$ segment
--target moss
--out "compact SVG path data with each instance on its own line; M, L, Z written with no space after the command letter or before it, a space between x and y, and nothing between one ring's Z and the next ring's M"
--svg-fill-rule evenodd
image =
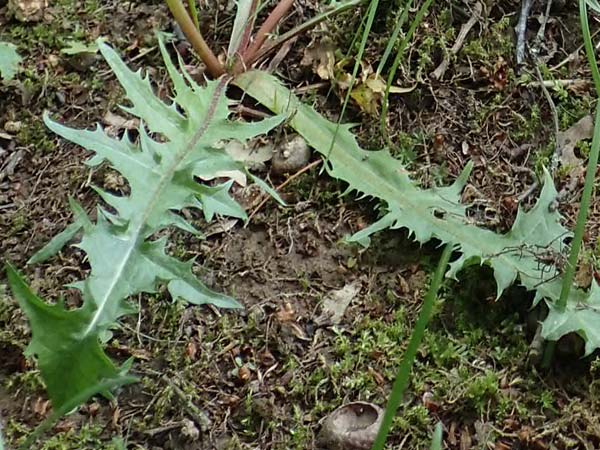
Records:
M105 17L101 3L97 0L84 0L82 5L83 10L74 7L72 0L58 0L52 4L55 19L47 22L35 24L15 24L10 27L6 34L11 42L16 42L20 51L28 52L32 49L44 48L48 50L60 50L67 46L67 41L88 41L88 30L81 22L83 12L88 20L101 20Z
M90 424L84 424L77 428L71 427L68 431L59 432L43 440L39 447L35 447L41 450L78 450L85 449L124 450L126 447L124 441L120 438L116 437L107 442L107 433L102 425ZM26 433L26 428L12 420L9 420L5 430L8 439L11 439L15 433L20 434Z
M30 147L37 153L45 154L54 151L56 147L55 142L51 139L50 134L43 123L40 118L29 118L21 123L23 124L17 135L17 138L20 144Z
M481 34L480 38L468 40L459 53L459 56L469 58L487 66L493 66L501 57L505 60L509 60L514 52L514 44L512 35L513 33L510 27L510 19L506 17L491 25L487 31Z

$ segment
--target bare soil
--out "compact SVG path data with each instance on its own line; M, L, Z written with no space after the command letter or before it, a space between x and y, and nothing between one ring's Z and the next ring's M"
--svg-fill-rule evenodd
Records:
M134 358L132 371L141 381L122 390L113 402L99 396L60 421L38 444L42 449L118 449L120 440L130 449L315 449L322 420L344 402L363 400L384 406L439 253L435 242L421 248L403 230L380 233L366 251L343 243L343 238L376 220L376 203L341 195L346 186L322 174L318 166L289 183L281 193L290 207L267 202L246 225L218 218L226 232L198 220L196 225L210 235L205 241L173 232L169 251L183 259L195 257L197 274L213 289L231 294L246 307L238 312L174 303L162 293L131 299L140 312L125 319L106 349L117 363ZM63 295L73 308L81 303L77 293L63 286L84 277L88 269L84 255L75 247L66 248L54 259L33 267L24 265L29 257L72 221L67 199L74 196L93 217L99 199L90 186L114 182L109 169L85 167L86 151L56 137L42 124L43 111L74 128L106 123L107 111L127 116L116 106L125 99L114 77L101 60L82 61L60 52L72 40L88 43L103 35L131 66L147 69L164 99L169 90L153 30L174 31L167 10L161 1L61 0L51 4L40 22L24 24L9 16L8 7L0 0L0 39L15 43L25 62L16 80L0 85L0 201L0 255L24 272L37 294L51 302ZM511 226L519 206L530 207L539 191L536 174L552 160L554 132L553 113L531 70L516 68L514 27L521 7L516 1L490 2L440 80L430 76L452 47L457 32L473 13L471 3L439 1L416 33L399 74L399 83L416 89L391 98L388 125L395 152L423 187L452 181L470 159L476 167L463 196L476 223L504 233ZM462 272L460 282L449 281L416 363L410 389L394 424L392 448L425 449L438 420L444 425L444 449L600 449L597 357L580 358L578 343L562 342L553 369L542 372L526 362L537 319L528 312L532 296L514 288L496 303L493 276L483 267ZM7 290L0 307L0 417L8 448L14 448L52 412L34 361L24 354L30 336L27 321L6 287L5 273L0 273L0 290ZM583 80L579 85L551 91L563 131L592 110L593 99L581 43L575 1L552 9L541 54L547 79ZM297 39L276 72L327 117L339 118L342 93L319 78L309 66L301 65L303 49L327 36L342 53L347 52L365 9L360 9ZM233 12L226 2L202 3L203 30L213 48L225 49ZM375 67L391 31L400 2L384 0L363 60ZM346 115L364 148L375 149L384 145L377 119L351 103ZM582 184L567 170L556 174L557 188L565 193L559 208L572 228ZM348 285L359 289L338 325L322 318L323 300ZM594 202L586 240L590 271L594 274L599 202ZM319 4L299 0L286 28L314 14ZM534 5L527 38L532 43L545 5ZM194 71L200 67L182 41L178 47ZM251 206L255 191L239 190L237 197ZM276 186L288 176L258 173Z

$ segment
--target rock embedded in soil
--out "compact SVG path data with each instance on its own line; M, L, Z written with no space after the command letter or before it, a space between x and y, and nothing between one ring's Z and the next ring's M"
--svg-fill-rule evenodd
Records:
M42 20L45 10L48 6L47 0L8 0L8 6L9 16L13 15L15 19L21 22L38 22Z
M311 156L311 152L309 147L305 140L300 135L295 135L289 139L279 147L273 156L271 168L271 171L276 174L294 173L301 169L308 164Z
M324 423L319 436L319 443L323 449L332 450L369 450L374 442L381 424L383 416L383 410L376 405L365 402L353 402L340 407L328 416Z

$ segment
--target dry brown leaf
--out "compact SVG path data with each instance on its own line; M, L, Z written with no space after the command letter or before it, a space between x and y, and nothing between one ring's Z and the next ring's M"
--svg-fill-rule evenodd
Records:
M590 287L593 277L593 267L590 260L585 260L578 265L574 281L577 286L583 289L586 289Z
M329 322L335 325L340 323L346 310L352 301L357 295L361 288L360 282L355 281L346 285L341 289L330 292L323 302L321 315L316 320L317 323L324 323Z
M574 151L577 144L582 140L591 138L593 134L594 123L591 115L586 115L568 129L564 131L560 131L557 136L557 144L560 151L560 160L562 167L571 167L573 168L582 166L583 161L575 155Z
M300 64L304 66L312 66L313 72L317 74L322 80L330 80L335 78L334 72L335 60L335 47L332 42L325 40L318 42L313 42L304 50L304 54Z
M364 71L360 81L352 88L351 96L353 99L363 111L371 115L376 115L380 105L385 95L387 83L377 74L373 72L369 65ZM389 94L399 94L408 93L415 89L416 85L409 87L390 86Z
M286 302L282 308L278 311L276 315L277 319L280 323L285 323L295 321L296 317L296 315L295 311L292 306L289 302Z
M464 428L461 430L460 437L460 447L459 445L460 450L470 450L473 448L471 435L468 429Z
M102 120L105 125L107 125L114 130L120 130L125 129L130 130L139 129L139 119L135 118L129 119L109 111L103 116Z

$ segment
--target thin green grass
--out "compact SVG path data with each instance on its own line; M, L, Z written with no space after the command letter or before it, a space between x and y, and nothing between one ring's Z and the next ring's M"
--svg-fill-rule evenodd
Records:
M594 184L595 176L600 150L600 106L597 106L592 144L586 171L585 182L570 252L568 263L563 281L560 299L556 306L562 310L566 308L567 300L573 282L586 224ZM600 74L595 55L595 50L591 39L587 11L587 7L589 0L579 0L581 26L586 53L594 82L595 89L598 96L600 96ZM597 2L589 2L593 8L600 12L600 7L596 8Z
M398 38L403 26L407 19L409 11L412 6L413 0L408 0L405 6L396 23L393 31L379 63L376 72L377 76L381 74L386 63L396 44Z
M442 450L442 426L441 422L438 422L435 427L434 434L431 445L430 450Z
M398 49L386 82L386 88L382 104L381 121L380 125L382 134L384 137L389 147L393 146L387 131L386 121L388 108L388 102L390 90L395 78L397 70L403 58L405 50L415 31L422 21L430 6L433 0L426 0L420 8L412 21L408 31L399 45ZM409 0L404 10L407 11L412 3L412 0ZM401 15L398 25L400 28L403 24Z
M386 126L387 106L390 90L398 68L402 60L402 56L415 31L421 23L433 0L426 0L424 4L419 9L408 30L399 45L386 83L386 89L382 103L381 122L381 132L389 147L393 146L389 137ZM365 50L368 37L371 31L377 9L379 5L379 0L370 0L366 18L363 21L362 31L359 49L356 55L349 86L344 101L338 122L337 121L338 128L343 120L345 113ZM409 11L413 4L413 0L408 0L397 20L387 45L377 67L376 75L380 75L395 46L401 31L408 17ZM328 160L332 151L337 133L337 128L327 156L325 159ZM352 42L355 42L357 35Z
M379 0L371 0L369 4L366 21L362 34L359 49L355 59L355 62L347 92L344 101L337 124L336 129L325 160L327 162L330 157L335 144L335 142L339 128L343 120L345 113L352 91L365 50L368 37L371 31L377 9L379 4ZM323 164L323 171L326 164Z
M555 307L564 312L567 305L567 301L573 282L577 266L578 258L582 243L593 190L600 149L600 105L597 105L596 110L592 143L587 166L584 186L567 265L563 279L560 297ZM586 54L591 71L597 96L600 97L600 73L595 55L595 51L590 32L587 10L588 6L600 14L600 4L595 0L579 0L580 21ZM546 348L542 365L547 368L550 364L555 348L555 341L550 341Z
M452 244L447 244L444 249L422 307L409 341L408 346L399 368L386 409L378 435L373 445L372 450L383 450L397 410L401 402L404 391L408 384L411 371L416 355L418 349L422 341L434 307L438 292L443 280L453 248ZM435 449L435 435L434 442L431 449Z
M196 4L196 0L189 0L188 4L190 15L195 26L199 31L200 28L198 14L198 12Z

